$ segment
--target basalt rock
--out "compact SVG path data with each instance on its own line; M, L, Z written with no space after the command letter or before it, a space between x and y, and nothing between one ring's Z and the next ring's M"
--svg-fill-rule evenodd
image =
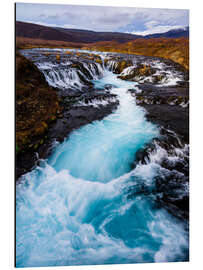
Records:
M118 74L122 73L122 72L124 69L133 65L132 61L129 59L127 59L127 60L123 58L111 57L112 58L107 58L104 60L104 64L108 69L109 63L113 61L116 64L114 65L113 66L113 73Z
M189 103L189 97L177 96L164 97L160 95L155 96L151 95L152 96L146 95L148 96L141 95L137 95L136 98L136 103L139 105L144 105L163 104L167 104L172 106L175 105L179 105L183 107L187 107Z
M131 69L131 71L127 74L122 74L119 76L117 77L123 80L128 80L139 81L139 78L142 77L147 77L151 76L156 73L156 69L155 69L148 65L143 64L139 64L139 65ZM158 81L158 78L157 79Z
M176 217L182 219L188 219L189 215L189 193L188 189L189 173L189 157L188 148L184 146L184 140L180 140L175 133L168 130L164 128L161 128L160 133L161 137L153 139L152 142L147 144L141 149L136 153L134 166L140 164L149 164L154 161L159 167L158 174L155 175L154 182L152 189L145 188L145 193L147 190L148 194L152 194L152 199L155 203L157 207L163 207L169 212ZM156 159L155 157L159 151L163 151L162 155L158 155Z
M105 86L104 84L104 88L107 90L111 90L112 88L116 88L116 86L112 84L106 84Z
M38 148L46 139L46 135L48 128L56 119L61 112L62 108L59 104L58 96L54 89L49 86L45 80L42 73L38 70L36 66L18 53L16 55L16 147L17 151L16 152L17 156L16 165L16 176L19 176L26 171L28 163L33 165L33 161L35 158L35 152Z
M189 88L184 86L174 85L176 86L168 86L158 87L152 84L141 84L137 87L141 90L141 93L137 93L132 90L128 90L135 99L137 104L145 108L147 112L145 117L150 121L173 131L179 135L183 139L185 143L189 143Z
M132 66L132 62L129 60L125 60L118 62L118 64L115 70L114 71L115 74L119 74L123 72L122 71L126 68L130 66Z

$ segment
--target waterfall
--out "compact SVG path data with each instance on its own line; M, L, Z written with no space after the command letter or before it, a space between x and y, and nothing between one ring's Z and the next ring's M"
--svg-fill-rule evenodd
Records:
M70 89L80 89L80 90L92 80L100 79L103 75L104 71L101 64L97 63L90 63L86 62L78 64L78 68L72 67L75 64L63 63L63 62L59 65L55 65L54 63L50 62L46 63L36 63L36 64L40 70L41 70L50 86L52 86L63 90Z
M108 70L113 72L114 70L115 72L116 67L117 69L118 63L118 62L114 60L108 60L107 59L106 66Z
M77 71L74 69L69 68L67 69L62 68L60 69L55 69L45 70L41 69L41 70L50 86L51 86L62 89L73 88L77 88L81 89L81 88L84 84L81 80L78 74L81 71Z

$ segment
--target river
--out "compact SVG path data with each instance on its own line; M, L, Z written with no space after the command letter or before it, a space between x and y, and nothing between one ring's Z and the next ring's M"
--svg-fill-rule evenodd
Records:
M145 164L135 164L135 153L154 138L160 136L158 127L145 119L145 109L135 104L135 100L127 90L131 89L138 92L137 83L121 80L108 69L103 68L102 76L92 78L95 88L102 90L107 83L113 85L111 92L117 95L119 105L116 111L99 121L95 121L72 132L64 142L56 145L48 159L42 160L40 166L23 176L16 187L16 267L48 266L129 263L182 261L188 260L188 231L184 222L168 213L164 208L157 207L154 198L154 178L163 172L163 168L156 161L158 157L152 154L151 159Z

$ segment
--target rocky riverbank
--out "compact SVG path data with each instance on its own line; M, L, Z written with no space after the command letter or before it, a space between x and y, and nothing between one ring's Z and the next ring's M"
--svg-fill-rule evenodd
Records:
M170 60L153 57L149 57L128 55L127 60L125 55L121 54L109 55L104 61L106 67L110 69L113 73L117 74L120 79L138 83L138 91L131 89L127 90L135 99L136 104L145 108L147 112L146 116L148 120L165 128L174 131L182 141L182 143L189 143L189 72L181 65Z
M16 176L17 178L33 166L34 154L41 145L43 145L47 138L46 133L49 127L61 113L61 108L59 104L59 100L56 92L53 88L49 87L42 74L34 64L18 53L16 55L16 153L17 157L16 162Z
M179 137L183 143L189 143L189 90L188 86L183 86L163 87L151 85L140 85L139 88L142 92L135 95L132 90L130 93L136 97L136 103L140 105L145 108L147 112L146 116L148 120L160 125L175 132Z
M139 87L142 92L135 95L132 90L131 93L136 99L137 104L138 104L145 108L147 112L146 116L148 120L156 124L160 127L160 131L161 137L156 138L137 153L135 159L136 160L135 165L140 163L145 164L149 162L157 162L161 168L161 173L155 179L154 193L156 204L160 207L164 207L172 214L178 218L188 220L189 216L189 135L189 91L188 86L163 87L152 85L140 85Z

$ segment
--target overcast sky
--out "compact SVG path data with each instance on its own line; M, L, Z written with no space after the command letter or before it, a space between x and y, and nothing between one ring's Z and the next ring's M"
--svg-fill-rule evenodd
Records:
M30 22L50 26L55 26L67 28L81 29L85 29L99 31L111 31L128 32L136 34L145 34L165 32L171 29L189 26L189 10L163 9L130 8L112 7L84 6L70 5L37 4L18 3L16 5L16 19L19 21Z

